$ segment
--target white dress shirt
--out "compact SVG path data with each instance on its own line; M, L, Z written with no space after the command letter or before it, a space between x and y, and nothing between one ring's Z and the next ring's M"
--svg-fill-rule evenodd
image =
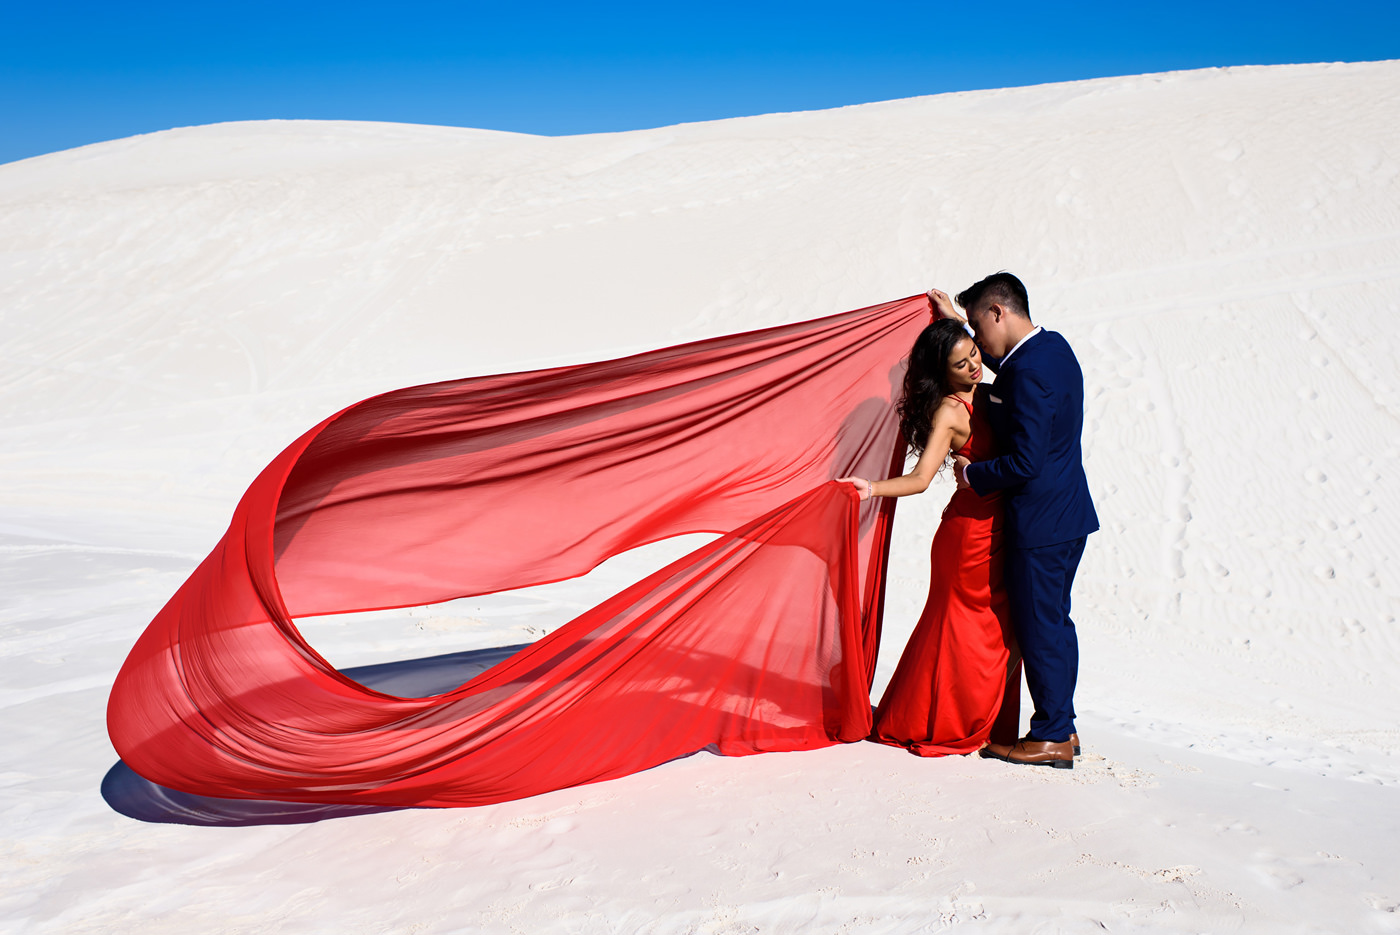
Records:
M998 365L998 370L1003 366L1017 350L1033 337L1044 330L1042 326L1035 326L1032 330L1025 335L1001 360Z

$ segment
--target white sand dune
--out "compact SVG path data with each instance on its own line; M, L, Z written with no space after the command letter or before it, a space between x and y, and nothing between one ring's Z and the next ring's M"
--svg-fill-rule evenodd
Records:
M275 121L186 128L0 165L0 932L649 932L1400 932L1400 161L1400 62L1211 70L970 93L604 135L554 138L406 125ZM113 811L98 790L115 759L103 723L107 687L137 634L219 536L242 489L277 450L332 410L377 391L436 379L582 360L854 308L940 286L955 290L1001 267L1027 280L1036 319L1070 338L1087 372L1087 466L1105 528L1091 539L1076 592L1085 762L1070 774L964 758L923 760L870 744L737 760L699 755L627 779L485 808L383 812L302 824L210 828L139 822ZM431 608L305 623L312 642L346 667L530 641L683 547L675 542L615 560L582 581ZM880 688L923 602L929 541L948 488L900 504Z

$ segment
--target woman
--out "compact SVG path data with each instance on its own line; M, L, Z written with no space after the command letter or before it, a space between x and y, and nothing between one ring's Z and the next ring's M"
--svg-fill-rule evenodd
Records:
M871 740L901 746L922 757L977 751L990 740L1014 743L1019 719L1020 657L1016 650L1002 578L1002 510L999 495L982 498L969 488L956 491L945 509L932 544L930 590L927 603L876 712ZM911 350L898 412L904 436L919 457L911 473L874 482L861 478L842 478L853 483L863 500L871 496L903 496L922 493L953 452L975 461L996 455L993 433L981 413L985 403L980 352L961 321L941 319L924 328Z

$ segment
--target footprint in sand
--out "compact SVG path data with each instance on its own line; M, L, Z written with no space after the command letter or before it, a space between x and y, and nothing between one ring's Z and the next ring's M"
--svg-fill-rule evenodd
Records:
M1386 913L1395 913L1400 912L1400 899L1380 895L1372 893L1366 893L1362 895L1362 900L1373 909Z

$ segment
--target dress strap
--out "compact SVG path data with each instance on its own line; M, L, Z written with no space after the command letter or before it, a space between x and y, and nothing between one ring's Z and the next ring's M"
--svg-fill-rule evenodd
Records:
M955 394L950 394L945 395L945 398L952 398L963 404L968 411L969 415L972 415L973 411L973 405Z

